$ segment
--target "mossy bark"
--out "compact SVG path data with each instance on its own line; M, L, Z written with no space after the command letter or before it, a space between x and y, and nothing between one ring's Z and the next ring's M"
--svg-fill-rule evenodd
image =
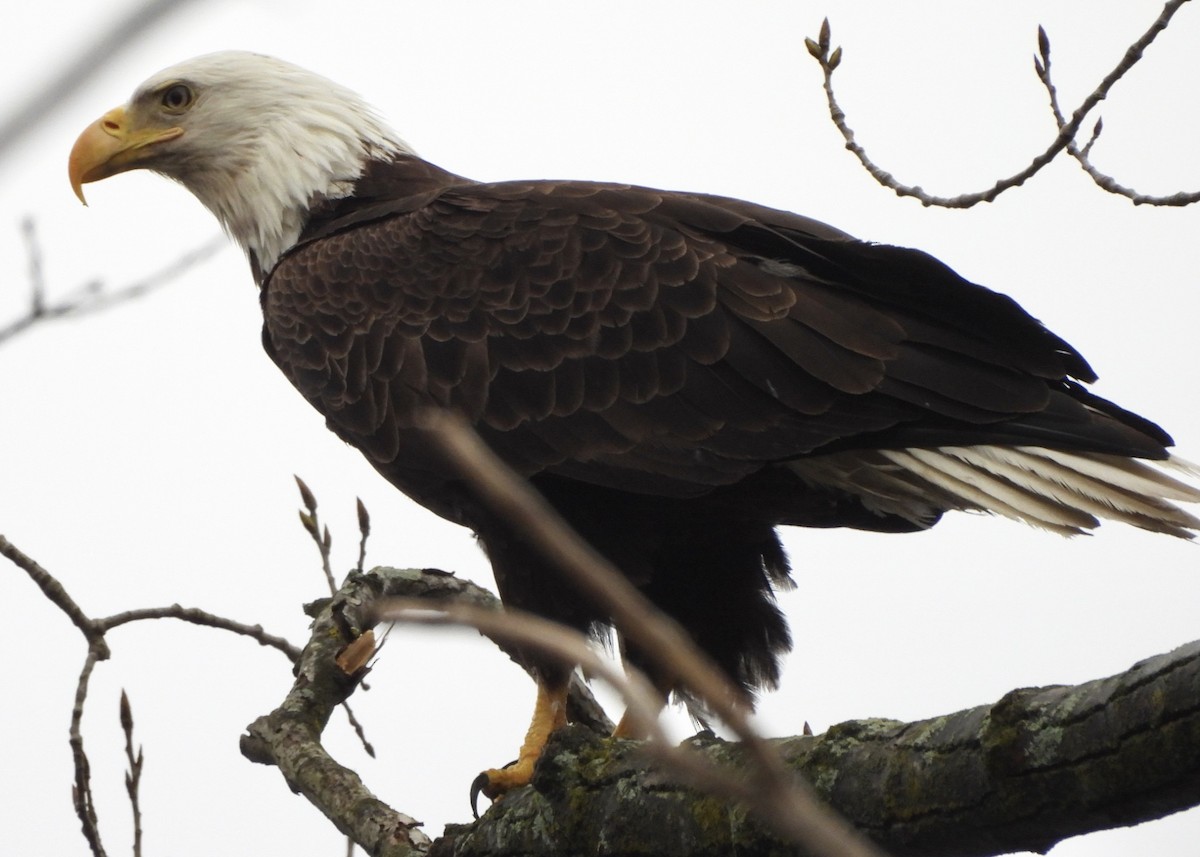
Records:
M1140 663L1121 675L1076 686L1017 690L991 704L912 724L874 719L837 725L823 735L780 739L775 742L790 767L811 782L824 800L893 855L996 855L1019 851L1044 851L1060 840L1083 833L1155 819L1200 803L1200 646L1199 642ZM524 855L765 855L801 853L773 837L745 811L697 793L647 767L635 743L603 739L584 729L567 729L555 735L531 787L505 798L475 825L450 828L433 846L433 857ZM740 746L700 735L687 743L736 776L743 776L745 761Z

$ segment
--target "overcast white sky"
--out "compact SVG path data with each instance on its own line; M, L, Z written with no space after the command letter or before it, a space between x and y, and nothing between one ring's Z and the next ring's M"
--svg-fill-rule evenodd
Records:
M1054 134L1031 62L1039 22L1050 32L1063 101L1077 104L1160 11L1158 0L975 3L820 0L787 3L436 1L195 3L45 105L44 121L0 162L0 326L24 310L28 286L19 220L37 219L52 297L95 277L117 286L149 273L217 232L211 217L183 190L148 174L126 175L89 188L90 209L79 207L66 182L66 155L77 133L160 67L218 48L251 48L309 66L363 93L429 159L477 179L564 177L613 180L733 195L819 217L864 238L922 247L970 278L1012 295L1085 353L1102 377L1098 392L1163 423L1189 457L1200 459L1197 340L1200 209L1141 209L1099 191L1067 161L991 205L960 213L926 209L877 187L846 152L826 117L818 70L802 46L827 15L846 56L837 76L850 123L884 168L940 194L976 189L1023 166ZM449 568L491 587L491 574L469 537L406 501L333 437L260 351L257 297L239 253L230 247L162 292L102 316L44 326L0 348L0 531L53 572L92 615L178 602L250 621L302 643L306 622L299 605L324 591L317 560L296 520L295 472L316 490L342 569L355 559L354 496L362 496L374 516L370 563ZM921 535L788 532L799 587L782 598L797 642L781 690L762 704L763 729L780 735L860 717L921 718L995 700L1014 687L1077 682L1110 674L1200 636L1200 556L1195 545L1107 525L1096 537L1062 540L1009 522L960 515ZM112 660L96 670L85 726L102 828L112 854L125 852L130 836L117 722L118 691L128 689L147 760L143 783L147 853L339 854L341 837L270 769L249 765L236 749L242 727L280 702L291 681L284 658L231 635L162 623L115 631ZM331 747L379 796L440 832L443 823L468 819L467 786L479 769L511 759L532 704L532 685L473 634L396 633L357 708L380 757L367 761L339 715L329 729ZM67 721L84 642L17 569L0 564L0 771L0 850L16 855L86 853L71 807ZM1188 8L1103 106L1106 129L1095 159L1125 183L1153 193L1200 187L1199 10ZM7 39L0 61L0 116L92 39L113 10L69 0L9 5L0 16ZM1082 838L1054 849L1067 857L1195 854L1200 818L1195 811L1133 830Z

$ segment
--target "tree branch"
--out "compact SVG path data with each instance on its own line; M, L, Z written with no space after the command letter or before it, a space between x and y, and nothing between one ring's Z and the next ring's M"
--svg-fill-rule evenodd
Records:
M246 625L200 610L173 605L169 607L126 611L109 617L94 619L87 615L57 578L0 534L0 554L27 573L51 603L60 608L84 636L88 644L87 654L77 682L69 733L74 770L72 801L93 857L103 857L106 853L102 843L92 794L90 764L84 748L82 722L91 676L97 663L111 657L105 634L111 629L131 622L151 619L172 618L229 631L255 639L262 645L277 648L295 662L300 652L284 639L267 633L259 626ZM140 748L136 767L131 758L131 771L126 780L127 789L131 788L129 776L134 778L130 797L134 804L135 828L140 831L140 809L136 800L137 779L140 775ZM122 694L122 725L125 726L127 706ZM132 720L130 715L125 739L131 741Z
M1107 192L1129 198L1135 205L1184 206L1200 201L1200 192L1179 192L1168 195L1147 195L1119 183L1115 179L1096 168L1090 159L1090 152L1104 126L1099 118L1089 139L1081 150L1073 137L1067 142L1066 149L1092 179L1096 185ZM1059 105L1057 89L1052 80L1051 71L1050 40L1043 28L1039 27L1039 58L1035 60L1035 70L1047 92L1052 113L1061 132L1066 128L1067 122Z
M338 654L371 628L375 603L384 598L422 598L435 602L453 600L497 610L500 604L491 593L448 573L430 569L423 570L379 568L365 574L351 573L334 598L317 603L311 637L297 664L295 685L279 708L251 723L241 741L242 754L253 761L277 766L291 787L309 800L343 832L371 854L392 857L423 853L431 844L414 819L387 806L368 790L356 773L333 760L320 744L320 737L334 707L350 696L370 667L348 674L338 666ZM568 705L570 716L590 728L611 732L612 724L584 686L574 681Z
M228 243L223 236L216 236L187 252L150 275L121 287L109 288L100 280L90 280L57 301L48 301L41 262L41 253L34 222L27 218L21 225L27 249L30 283L30 303L25 313L0 327L0 346L40 323L58 319L79 317L102 311L143 296L168 284L190 269L211 257Z
M87 655L78 679L70 723L69 738L74 767L75 778L72 787L72 796L76 814L80 821L82 830L94 857L105 857L106 853L101 840L91 787L90 764L84 748L81 724L91 676L97 663L108 656L107 647L102 638L95 638L89 642Z
M1020 851L1042 852L1067 837L1158 818L1200 803L1200 645L1200 641L1146 660L1122 674L1076 686L1015 690L993 704L913 723L869 719L841 724L816 737L797 736L773 741L790 770L805 777L834 809L894 855L982 857ZM502 857L506 855L594 853L596 842L607 842L611 853L652 853L663 857L736 852L740 854L792 853L790 848L737 806L729 806L665 779L634 742L606 740L572 727L555 734L530 787L507 797L475 825L450 826L429 857ZM703 734L684 743L735 778L748 775L753 763L745 747Z
M261 625L241 623L197 608L190 608L175 604L166 607L133 609L95 620L94 624L102 633L130 622L157 619L174 619L188 623L220 629L251 638L263 646L276 649L294 662L300 657L300 649L285 638L268 633Z
M875 180L898 195L916 198L924 205L951 208L969 208L981 202L990 202L1010 188L1022 185L1036 174L1074 141L1085 118L1109 93L1113 87L1142 57L1145 50L1169 24L1172 17L1187 0L1169 0L1148 30L1128 48L1120 61L1072 114L1068 121L1058 112L1058 134L1046 149L1035 157L1025 168L981 191L946 197L930 194L919 187L900 183L894 176L877 165L858 142L834 93L832 81L833 72L842 64L843 54L840 47L831 50L830 26L827 19L823 22L818 38L805 40L808 52L817 60L823 72L824 86L831 119L845 140L846 148L853 153ZM1039 46L1045 46L1044 32L1039 27ZM1143 198L1141 202L1152 202L1152 198Z

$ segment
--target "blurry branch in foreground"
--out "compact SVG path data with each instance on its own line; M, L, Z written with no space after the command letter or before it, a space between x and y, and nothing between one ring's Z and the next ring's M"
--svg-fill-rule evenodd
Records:
M48 299L42 254L35 221L27 217L21 225L26 247L29 284L29 304L24 314L0 326L0 346L40 323L66 318L76 318L106 310L146 295L171 283L189 270L210 258L228 243L223 236L217 235L191 250L186 252L157 271L131 283L117 287L107 286L101 279L94 279L54 300Z
M845 58L841 47L831 49L831 33L828 18L822 23L817 39L805 39L806 49L820 65L831 119L844 138L847 149L854 154L875 180L898 195L916 198L924 205L951 208L969 208L981 202L990 202L1007 190L1025 183L1065 150L1078 161L1095 183L1105 191L1127 197L1136 204L1183 206L1200 201L1200 192L1180 193L1164 196L1149 196L1125 187L1095 167L1090 160L1091 150L1103 127L1099 119L1088 142L1081 149L1075 141L1085 118L1110 92L1115 84L1142 59L1145 51L1160 33L1166 29L1174 15L1189 0L1169 0L1148 30L1128 48L1118 64L1068 118L1060 108L1050 76L1050 44L1045 29L1038 27L1038 56L1034 61L1036 73L1049 93L1051 107L1059 132L1046 150L1036 156L1025 168L984 190L951 197L935 196L916 186L903 184L871 159L862 145L858 143L833 90L832 77Z
M65 49L56 55L74 58L39 85L30 81L22 90L29 93L23 102L0 119L0 158L6 156L9 149L54 114L46 105L63 105L70 95L97 75L100 70L130 45L144 38L147 31L172 13L186 6L192 0L149 0L128 9L105 28L99 29L99 35L83 50ZM26 68L43 68L43 63L27 63Z
M750 724L750 712L733 685L676 623L667 618L622 574L572 530L528 483L518 478L461 419L440 410L426 413L428 433L491 507L515 532L520 532L611 617L621 635L651 657L663 675L673 675L741 740L755 760L749 787L755 798L748 805L785 839L803 846L806 852L816 855L867 857L881 853L814 797L807 784L788 773L777 754ZM696 781L711 785L722 778L693 769L689 773Z

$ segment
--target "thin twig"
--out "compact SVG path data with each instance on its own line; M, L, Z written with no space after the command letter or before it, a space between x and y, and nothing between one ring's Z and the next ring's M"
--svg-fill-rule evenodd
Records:
M376 758L376 754L373 745L368 739L365 733L365 729L357 718L347 699L341 703L349 722L360 741L365 752L372 758Z
M78 680L72 713L69 737L74 767L73 804L84 834L94 857L102 857L106 854L101 841L91 788L90 764L84 749L81 725L91 676L98 661L108 659L110 651L104 636L111 629L136 621L170 618L225 630L255 639L262 645L278 649L294 663L300 658L300 649L282 638L268 634L259 626L245 625L201 610L173 605L169 607L136 609L99 619L90 618L70 596L60 581L38 563L0 534L0 554L25 571L51 602L60 608L84 635L88 642L87 655ZM143 753L132 754L132 718L122 693L121 720L126 730L127 756L130 760L130 770L126 777L126 787L133 805L135 832L135 855L140 854L140 811L137 796Z
M45 285L41 279L40 262L34 262L34 253L41 253L35 241L31 242L32 229L26 229L26 238L31 278L36 268L38 279L32 279L30 306L26 313L0 328L0 345L40 323L67 318L76 318L106 310L143 296L169 284L185 272L211 257L228 243L222 236L217 236L178 257L157 271L128 285L114 289L107 289L101 280L90 280L55 302L46 302Z
M305 509L299 513L301 523L316 545L322 560L322 568L332 595L336 596L338 589L331 567L331 551L332 539L328 526L322 528L319 521L316 498L312 491L298 475L294 475ZM356 506L360 535L358 563L356 569L361 575L365 559L366 544L370 528L369 515L365 506L360 498L356 498ZM375 751L372 743L368 740L364 728L347 701L343 701L342 706L353 729L368 756L375 759Z
M370 517L366 506L360 498L356 498L356 509L360 535L359 552L358 561L356 567L357 572L361 574L365 571L366 546L370 532Z
M1179 192L1169 195L1152 195L1144 194L1121 184L1095 167L1090 158L1091 150L1103 129L1103 123L1099 118L1087 142L1081 149L1074 139L1069 140L1066 147L1069 154L1074 157L1098 187L1110 193L1128 198L1136 205L1175 206L1186 206L1200 201L1200 192ZM1035 71L1047 91L1051 109L1060 130L1067 125L1059 103L1057 89L1052 80L1051 73L1050 41L1044 29L1039 26L1039 58L1035 60ZM1176 0L1180 4L1188 0Z
M865 150L857 141L835 96L832 83L833 73L843 60L841 47L832 50L828 20L824 20L818 40L806 39L807 50L820 64L824 78L824 87L831 118L846 142L846 148L853 153L876 181L900 195L916 198L924 205L951 208L967 208L982 202L990 202L1006 190L1023 184L1049 163L1074 140L1084 120L1100 101L1106 98L1114 85L1140 60L1145 50L1168 25L1173 15L1187 0L1170 0L1148 30L1127 49L1121 60L1072 114L1069 120L1060 120L1058 134L1045 151L1033 158L1029 165L1015 174L1000 180L986 190L949 197L931 195L918 186L905 185L874 163Z
M122 690L120 700L120 721L125 739L125 753L129 768L125 776L126 791L131 803L134 832L133 851L134 857L142 857L142 832L140 802L139 797L140 779L144 761L143 749L139 746L135 754L133 743L133 720L131 707L126 692Z
M317 509L317 501L314 494L304 481L298 475L294 475L305 509L299 512L300 521L305 530L313 540L319 552L322 563L322 567L331 595L336 595L337 587L331 567L331 535L327 525L322 532Z
M108 648L103 639L103 630L88 616L66 591L65 587L51 574L33 559L21 551L1 534L0 537L0 554L25 571L51 602L60 608L83 634L91 646L95 646L98 659L103 660L109 656Z
M95 620L94 624L102 633L130 622L157 619L174 619L198 625L216 628L249 637L264 646L277 649L294 662L300 657L300 649L284 638L268 633L258 624L251 625L238 622L195 608L187 608L175 604L166 607L133 609Z
M90 642L84 665L78 679L70 723L69 740L72 752L75 776L72 792L74 807L82 826L82 831L94 857L105 857L106 853L101 841L91 788L90 765L84 749L81 724L90 678L97 662L107 656L107 648L100 638Z

